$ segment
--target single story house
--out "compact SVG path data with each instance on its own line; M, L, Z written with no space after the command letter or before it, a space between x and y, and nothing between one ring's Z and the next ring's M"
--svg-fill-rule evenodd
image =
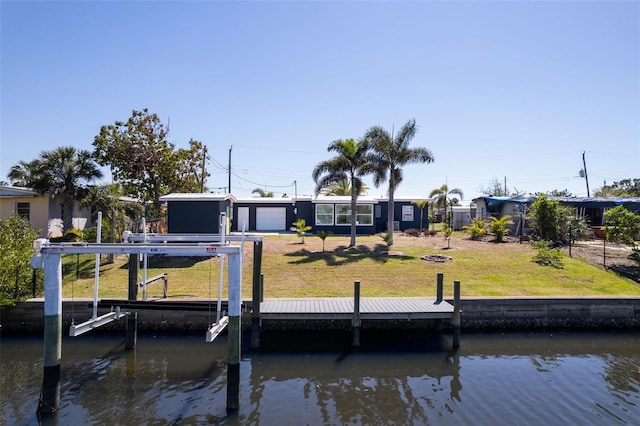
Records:
M9 186L0 186L0 221L15 214L22 216L29 221L33 228L39 231L39 237L45 238L49 237L62 235L62 228L63 230L61 207L59 199L45 195L41 195L29 188ZM76 203L73 214L73 227L83 231L86 227L96 226L92 223L88 209L83 209Z
M512 230L517 237L522 229L527 233L526 218L532 203L538 198L531 195L518 195L513 197L478 197L473 200L477 206L476 218L486 219L491 216L501 217L505 215L510 215L513 222ZM548 199L558 201L560 205L576 208L576 214L580 217L584 217L589 225L596 231L605 224L605 212L609 209L621 205L633 212L640 212L640 198L636 197L621 198L587 197L555 197L549 196Z
M218 233L217 218L221 212L226 212L230 221L230 230L237 232L277 232L290 231L297 219L304 219L306 224L312 227L312 232L326 230L338 235L348 235L350 231L351 210L350 197L330 196L287 198L256 197L248 198L236 198L229 194L169 194L159 199L167 204L168 233ZM387 211L388 199L362 196L357 199L357 233L361 235L371 235L386 231ZM420 209L412 203L420 197L396 197L394 204L395 229L401 231L411 228L420 228ZM426 206L423 213L424 228L428 227L428 214Z

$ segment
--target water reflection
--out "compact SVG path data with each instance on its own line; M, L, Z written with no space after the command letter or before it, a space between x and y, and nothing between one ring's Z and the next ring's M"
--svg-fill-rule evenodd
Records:
M206 344L202 335L139 336L137 350L126 352L118 336L90 336L64 340L60 412L44 424L348 424L565 424L640 423L640 346L638 334L602 335L586 334L464 335L459 353L449 353L450 338L417 334L391 336L382 343L374 336L363 334L361 351L350 351L348 334L327 336L317 335L293 336L278 332L261 353L246 353L241 365L240 410L229 417L226 412L226 340ZM35 338L3 338L0 362L1 424L37 424L35 413L42 376L42 340ZM313 340L314 352L306 351L307 339ZM7 388L11 390L11 398L5 398Z

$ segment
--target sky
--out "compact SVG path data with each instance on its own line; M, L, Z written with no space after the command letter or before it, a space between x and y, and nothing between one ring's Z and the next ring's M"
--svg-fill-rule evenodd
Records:
M132 111L147 108L169 126L169 142L186 149L191 138L204 142L210 153L208 188L215 192L226 190L231 175L231 194L249 198L256 187L280 196L313 196L315 185L310 175L315 165L334 156L326 149L334 139L361 138L371 126L381 126L392 133L413 117L420 128L409 146L429 148L435 162L404 166L404 178L395 196L424 198L444 184L463 191L462 205L477 197L496 180L511 192L532 193L566 189L576 196L587 196L587 180L579 175L585 163L590 191L626 178L640 178L640 1L290 1L180 2L158 1L0 1L0 180L5 180L12 164L37 158L42 151L68 146L89 150L101 126L128 120ZM377 188L366 178L369 196L387 196L386 183ZM112 179L106 169L105 183Z

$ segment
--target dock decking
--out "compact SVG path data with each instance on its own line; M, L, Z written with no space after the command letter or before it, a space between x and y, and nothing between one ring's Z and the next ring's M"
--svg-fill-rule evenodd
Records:
M260 318L267 320L302 320L306 319L317 320L348 320L354 317L354 298L296 298L294 299L265 299L260 305ZM454 311L454 306L444 300L438 303L433 299L417 297L379 298L368 298L364 297L359 300L360 306L359 312L361 320L406 319L450 319Z

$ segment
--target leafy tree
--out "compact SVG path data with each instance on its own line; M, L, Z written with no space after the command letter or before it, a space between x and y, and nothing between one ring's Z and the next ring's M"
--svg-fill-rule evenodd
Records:
M424 199L422 200L418 200L412 201L412 204L416 205L420 210L420 229L422 232L423 226L423 215L425 207L429 204L429 200L428 199Z
M330 196L351 196L351 186L350 181L347 177L334 184L322 189L323 195ZM365 195L368 189L367 185L363 183L357 196Z
M544 194L538 196L532 204L529 216L530 224L532 228L536 233L538 238L547 241L560 241L561 237L560 226L562 222L560 205L557 200L551 200Z
M316 165L312 173L312 176L316 184L315 191L316 196L325 188L337 185L346 180L349 182L351 199L350 206L351 210L350 229L350 246L355 246L356 242L356 211L357 197L361 193L364 186L362 179L363 176L368 173L366 156L369 146L366 141L359 141L357 142L353 139L340 139L332 142L327 148L328 152L335 152L337 155L330 159L323 161Z
M302 240L302 244L304 244L304 236L305 236L307 232L311 231L312 227L307 225L305 219L298 219L297 221L292 224L294 225L292 228Z
M500 219L493 216L491 216L489 227L490 232L494 234L496 238L496 242L500 243L503 242L504 236L508 234L511 230L507 227L513 224L513 222L510 215L503 215Z
M270 191L268 192L265 191L260 188L256 188L251 192L253 193L257 193L262 198L270 198L274 197L274 193Z
M488 187L480 187L480 192L486 196L495 197L508 196L510 195L507 188L503 185L497 177L494 177L489 183Z
M125 193L145 201L152 201L155 215L160 213L160 196L167 194L175 183L176 170L179 170L179 157L174 150L174 145L167 140L168 131L157 115L149 113L147 109L140 111L133 110L131 117L125 122L117 121L111 125L103 125L94 140L93 145L95 149L94 155L100 165L110 167L114 179L123 185Z
M38 236L38 231L34 230L26 220L18 215L13 215L0 221L0 259L3 259L0 263L0 307L12 306L30 296L32 292L32 280L34 272L30 264L31 257L34 253L33 243ZM37 292L42 290L42 270L37 270L36 275L38 286Z
M595 192L594 196L601 197L640 197L640 178L635 178L631 179L626 179L619 181L615 182L611 185L605 185L601 188Z
M21 183L41 194L61 198L61 204L63 227L63 233L72 228L74 202L83 198L86 193L86 183L93 181L102 177L102 173L93 159L90 152L85 150L77 150L72 147L60 147L51 151L43 151L39 158L28 163L21 162L13 166L9 174L9 179L18 179Z
M394 217L394 195L395 191L403 180L403 166L408 164L421 163L430 163L435 160L431 151L424 147L410 148L409 144L415 136L418 129L414 118L403 125L398 134L394 136L380 126L371 127L365 134L364 141L370 146L372 151L367 162L373 171L374 185L378 188L383 182L388 181L388 214L387 231L390 235L391 243L393 243Z
M549 197L550 196L557 197L572 197L573 195L569 190L565 189L561 190L553 190L548 192Z
M459 195L462 200L463 196L463 192L459 188L455 188L449 189L448 185L444 184L439 188L433 189L429 195L430 198L436 197L434 202L436 206L440 208L444 208L445 212L445 216L448 218L447 222L451 227L451 222L453 214L453 205L457 205L458 200L449 196L455 194ZM447 216L447 208L449 205L451 208L451 214ZM452 201L455 200L455 203Z
M606 223L605 233L607 240L632 245L640 236L640 214L637 214L630 211L623 206L617 206L611 209L610 209L605 212L605 225Z
M201 142L190 138L189 143L189 149L179 148L176 153L176 170L174 171L173 178L169 185L169 192L196 193L202 193L206 191L206 181L210 174L206 169L206 165L211 159L207 151L207 147Z

